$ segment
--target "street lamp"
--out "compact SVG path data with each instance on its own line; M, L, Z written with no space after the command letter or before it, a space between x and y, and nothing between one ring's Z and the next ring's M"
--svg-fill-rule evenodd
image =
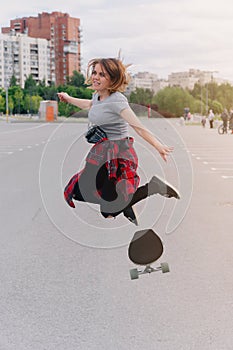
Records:
M6 120L8 123L9 110L9 106L8 91L8 85L5 89L6 93Z
M208 115L209 106L208 105L208 83L207 81L206 88L206 115ZM213 82L213 73L218 73L218 71L209 71L210 74L211 72L211 78L210 82Z

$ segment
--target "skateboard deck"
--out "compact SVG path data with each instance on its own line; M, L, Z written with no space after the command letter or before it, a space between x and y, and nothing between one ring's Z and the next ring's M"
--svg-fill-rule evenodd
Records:
M131 279L135 279L139 278L139 275L154 272L156 271L169 272L169 267L167 263L161 263L160 267L155 267L149 266L153 263L160 258L163 253L164 249L163 244L159 236L151 229L146 229L144 230L136 231L130 243L128 250L128 254L129 258L134 264L139 265L143 265L146 267L142 270L135 268L130 270Z

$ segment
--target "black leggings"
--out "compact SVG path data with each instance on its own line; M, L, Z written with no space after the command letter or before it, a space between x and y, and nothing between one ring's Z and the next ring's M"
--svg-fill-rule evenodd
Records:
M110 215L114 217L118 215L122 212L127 208L130 207L148 196L148 184L139 187L134 194L129 197L129 200L126 202L122 194L116 192L116 187L113 181L108 179L107 169L105 165L101 166L98 170L98 167L94 165L87 163L84 170L74 188L74 199L80 201L88 202L100 205L101 214L105 217ZM101 190L101 197L97 198L95 192Z

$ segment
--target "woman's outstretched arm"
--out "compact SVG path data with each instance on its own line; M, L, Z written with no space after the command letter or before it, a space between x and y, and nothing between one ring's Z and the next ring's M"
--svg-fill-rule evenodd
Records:
M61 92L57 94L61 102L65 102L76 106L82 109L90 109L92 104L92 100L86 99L81 99L73 97L72 97L68 94L64 92Z
M166 160L167 162L167 157L169 153L173 151L173 147L170 147L159 142L155 136L143 125L139 119L135 114L131 108L126 108L128 109L124 109L121 113L122 118L124 118L128 123L137 133L140 136L157 150L165 162Z

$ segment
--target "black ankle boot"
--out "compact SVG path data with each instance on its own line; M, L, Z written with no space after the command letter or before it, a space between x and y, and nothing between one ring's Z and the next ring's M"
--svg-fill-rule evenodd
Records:
M123 213L126 218L137 226L138 226L138 222L134 211L132 207L130 207L126 208L123 212Z
M159 194L165 197L169 198L173 197L177 199L180 199L180 195L178 191L170 184L164 180L163 180L157 176L153 176L149 183L148 184L148 195Z

